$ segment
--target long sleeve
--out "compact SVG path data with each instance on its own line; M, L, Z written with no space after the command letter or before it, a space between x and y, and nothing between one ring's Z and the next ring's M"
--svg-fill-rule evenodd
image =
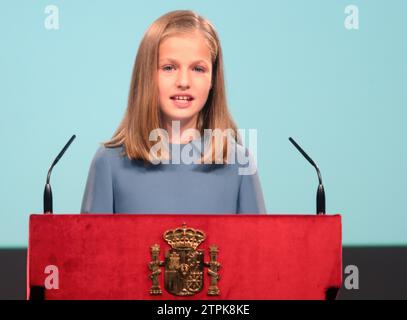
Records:
M250 175L244 175L243 174L239 191L238 200L237 213L244 214L267 214L262 190L258 174L257 173Z
M240 167L241 180L239 190L237 208L237 213L244 214L267 214L266 208L261 185L260 180L257 169L257 165L255 160L253 156L247 148L240 147L238 150L238 154L243 155L248 162L247 164Z
M81 208L81 213L114 213L113 200L112 174L108 156L109 156L108 152L102 145L97 151L92 161L89 171Z

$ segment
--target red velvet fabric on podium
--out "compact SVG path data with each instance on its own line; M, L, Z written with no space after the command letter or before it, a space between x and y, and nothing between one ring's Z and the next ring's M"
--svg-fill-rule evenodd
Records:
M140 299L157 300L180 299L264 300L273 299L325 299L330 292L335 294L341 286L342 270L341 215L147 215L135 214L95 215L34 214L30 216L27 268L27 299L41 291L44 299ZM207 291L210 281L207 268L205 268L203 290L195 295L183 297L170 294L164 289L164 268L159 276L162 295L150 296L151 280L148 265L151 260L150 248L154 243L160 246L160 261L164 260L165 251L171 248L163 238L164 231L181 227L184 222L188 227L201 230L206 234L206 238L198 247L205 250L204 261L210 261L208 249L212 244L218 246L217 260L220 264L218 286L220 290L219 296L208 296ZM58 289L46 289L45 280L51 274L47 266L58 267Z

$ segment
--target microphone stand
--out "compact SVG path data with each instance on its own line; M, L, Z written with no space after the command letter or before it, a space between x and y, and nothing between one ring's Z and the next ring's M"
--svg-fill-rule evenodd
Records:
M294 145L297 149L310 163L316 170L317 172L319 183L317 191L316 202L316 214L319 215L323 215L326 213L325 210L325 193L322 181L322 177L319 169L317 165L308 155L296 142L293 138L289 137L290 142Z
M72 142L76 137L76 135L73 135L55 159L49 169L46 181L44 192L43 206L44 208L44 214L52 214L53 212L52 189L51 191L50 179L51 173L53 168L57 163L63 155Z

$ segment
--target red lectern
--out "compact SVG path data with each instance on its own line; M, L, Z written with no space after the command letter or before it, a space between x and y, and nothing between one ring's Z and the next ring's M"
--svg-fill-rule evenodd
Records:
M342 275L341 215L162 215L120 214L108 215L84 214L80 215L44 214L30 216L27 268L27 299L133 299L137 300L200 299L249 299L320 299L335 298L341 285Z

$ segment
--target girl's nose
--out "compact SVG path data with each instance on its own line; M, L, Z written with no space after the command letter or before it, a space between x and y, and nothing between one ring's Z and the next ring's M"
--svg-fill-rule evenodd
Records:
M176 82L176 86L179 87L184 87L189 88L190 84L190 80L189 78L188 71L186 70L180 70L178 74L178 76Z

